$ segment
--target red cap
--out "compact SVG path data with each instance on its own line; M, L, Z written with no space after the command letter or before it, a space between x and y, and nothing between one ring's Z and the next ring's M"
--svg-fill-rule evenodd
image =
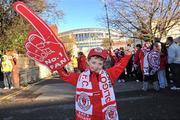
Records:
M88 57L97 56L99 56L105 59L107 58L108 54L107 50L106 50L99 48L95 48L91 49L88 55Z

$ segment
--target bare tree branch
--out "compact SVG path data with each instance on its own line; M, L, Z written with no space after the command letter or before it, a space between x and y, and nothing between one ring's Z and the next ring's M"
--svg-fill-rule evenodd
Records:
M150 40L152 40L156 37L163 38L161 37L166 37L166 36L170 30L180 22L180 0L117 0L113 2L112 1L109 5L110 11L110 17L109 17L112 27L122 31L122 32L127 34L127 36L135 38L143 39L147 39L148 36Z

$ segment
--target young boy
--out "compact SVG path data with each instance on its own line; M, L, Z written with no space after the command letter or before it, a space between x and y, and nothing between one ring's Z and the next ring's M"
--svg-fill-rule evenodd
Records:
M130 58L130 55L125 55L125 57L117 64L111 68L107 69L108 70L103 70L103 65L108 54L106 50L99 48L93 48L95 49L91 49L88 55L88 59L87 61L88 67L84 72L80 73L68 73L63 70L64 69L58 70L59 74L64 81L71 83L71 84L76 86L76 96L75 100L76 112L76 120L118 120L118 115L116 102L113 87L112 85L114 85L119 76L124 70Z
M29 33L28 39L25 43L26 52L28 56L40 63L46 65L52 71L57 71L64 81L66 81L76 86L76 119L79 120L118 120L117 106L116 105L115 97L112 85L113 85L123 71L127 64L130 56L126 56L121 60L119 64L117 64L113 67L106 70L106 71L102 69L105 60L107 56L107 52L103 49L97 48L91 50L88 56L88 62L89 68L81 73L68 73L63 70L65 69L59 69L69 62L69 59L67 55L63 44L48 26L39 17L35 15L35 13L22 2L17 2L13 4L13 8L22 16L29 22L32 24L36 31Z

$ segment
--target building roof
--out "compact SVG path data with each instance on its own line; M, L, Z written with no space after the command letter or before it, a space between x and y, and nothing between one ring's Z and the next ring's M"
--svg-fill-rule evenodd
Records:
M93 31L107 31L107 28L83 28L79 29L75 29L63 32L60 34L65 34L76 33L80 32ZM114 32L118 33L118 31L113 30L111 29L112 32ZM119 33L120 33L121 32L119 32Z

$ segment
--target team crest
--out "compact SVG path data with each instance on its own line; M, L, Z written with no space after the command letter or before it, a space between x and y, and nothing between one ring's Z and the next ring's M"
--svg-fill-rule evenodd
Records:
M116 120L117 118L117 114L118 116L117 111L115 106L109 106L105 112L105 120Z
M79 97L78 98L78 105L83 111L87 111L90 107L91 103L90 105L90 99L88 95L84 93L81 93Z

